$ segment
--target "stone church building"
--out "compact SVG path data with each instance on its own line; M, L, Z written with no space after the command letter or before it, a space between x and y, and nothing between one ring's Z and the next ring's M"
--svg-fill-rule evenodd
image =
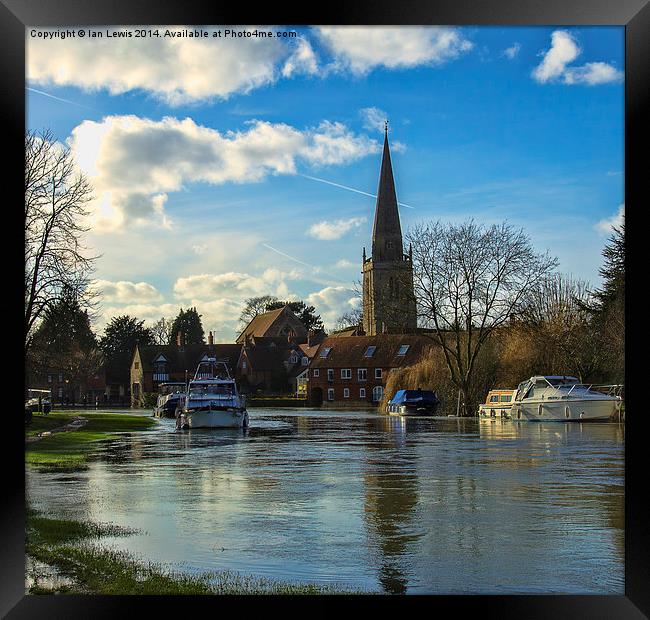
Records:
M412 256L410 248L408 254L404 252L401 228L388 140L388 132L386 124L379 184L377 194L372 240L372 255L366 258L365 246L363 250L363 330L367 336L385 333L414 333L417 327L417 317L413 283Z

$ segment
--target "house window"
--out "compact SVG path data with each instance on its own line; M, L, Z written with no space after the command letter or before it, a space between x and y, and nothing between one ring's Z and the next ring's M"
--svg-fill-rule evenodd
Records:
M341 378L344 379L351 379L351 369L341 369Z
M53 375L49 374L47 376L48 383L52 383L52 376Z
M368 380L367 379L367 369L363 368L359 368L358 371L358 380L359 382Z
M247 362L248 361L244 360L242 362L242 369L247 369Z
M375 379L381 379L382 377L382 369L380 368L375 368Z
M410 345L406 344L402 344L404 345L401 345L399 350L397 354L399 356L404 356L407 352L409 349Z
M327 377L328 381L333 381L334 379L334 370L332 369L328 369L327 372Z
M369 346L366 350L364 354L364 357L372 357L376 349L376 346Z
M375 386L372 393L373 397L373 401L377 402L381 400L383 395L383 388L380 384L379 386Z
M350 392L349 388L344 388L343 393L343 397L345 398L349 398L350 396Z
M295 355L291 355L290 359L290 363L292 364L296 364L298 361L298 357Z
M329 388L328 391L328 401L333 401L334 399L334 390L333 388Z
M366 397L366 392L365 388L360 388L359 393L359 398L361 399L365 399Z
M134 367L136 370L139 369L139 362L135 361L137 362L134 362Z
M319 369L314 369L313 372L313 377L319 377Z
M302 359L302 364L303 366L307 366L309 362L309 358L305 356L303 356Z
M60 387L58 389L58 397L61 398L63 397L63 389L64 388Z
M63 381L63 373L59 373L58 377L58 381L61 382Z
M320 353L320 357L323 358L327 358L327 357L331 350L331 347L325 347Z

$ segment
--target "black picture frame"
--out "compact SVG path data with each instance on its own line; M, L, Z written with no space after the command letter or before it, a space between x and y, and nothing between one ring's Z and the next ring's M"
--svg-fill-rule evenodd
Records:
M377 605L389 612L392 606L422 605L427 613L477 614L482 617L543 618L641 618L650 616L650 549L648 533L647 449L648 418L643 409L635 365L643 369L642 340L633 335L644 326L643 274L642 205L647 204L648 166L645 154L650 136L643 118L650 108L650 0L546 0L502 0L376 1L330 2L324 7L286 9L270 3L247 11L247 7L191 1L160 1L134 0L121 4L108 0L0 0L0 62L2 66L2 96L3 140L9 161L3 166L5 196L5 214L22 200L23 160L25 117L25 26L251 23L284 24L328 24L545 25L622 25L626 32L625 129L626 279L636 287L627 293L626 382L626 405L633 413L626 421L625 472L625 596L522 595L512 596L340 597L319 598L318 611L339 605L351 613L372 613ZM253 602L263 602L265 613L281 612L300 603L307 611L315 608L312 597L283 597L239 600L210 597L135 597L25 596L25 533L24 442L22 416L16 417L10 410L18 405L11 396L5 410L4 451L10 459L3 472L2 544L0 590L0 613L8 618L111 617L125 613L132 616L159 612L188 615L199 605L216 612L222 611L224 603L234 603L229 612ZM19 247L5 253L5 294L1 299L5 317L15 316L16 323L4 320L5 360L23 370L19 313L24 265ZM5 247L9 247L14 228L21 224L5 217ZM15 381L15 369L7 373L9 394Z

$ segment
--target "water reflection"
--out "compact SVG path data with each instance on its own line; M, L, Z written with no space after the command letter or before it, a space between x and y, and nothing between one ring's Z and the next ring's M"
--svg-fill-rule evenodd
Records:
M27 470L28 500L37 508L57 514L114 523L143 530L139 535L108 540L110 546L191 571L228 569L275 578L346 584L394 593L511 593L516 592L623 593L623 533L624 429L617 424L541 423L443 418L407 418L354 412L253 410L250 429L174 431L174 420L161 420L153 432L126 434L114 441L101 443L87 471L71 474L48 474Z

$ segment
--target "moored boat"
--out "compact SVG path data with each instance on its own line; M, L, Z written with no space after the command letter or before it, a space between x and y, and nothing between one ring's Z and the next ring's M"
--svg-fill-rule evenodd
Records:
M486 402L479 405L478 414L480 418L510 418L513 399L516 393L516 390L495 389L489 391L486 398Z
M398 390L386 406L386 412L392 415L410 416L425 415L434 415L440 403L439 399L434 391L417 389L418 390Z
M154 417L165 417L174 418L177 410L180 406L185 395L186 388L186 384L182 382L171 382L159 384L159 393L154 411Z
M620 411L622 400L620 393L622 386L615 385L601 386L582 384L577 378L568 376L534 376L519 384L512 404L511 417L516 420L542 421L546 420L563 421L609 421Z
M248 414L246 410L244 396L239 394L235 381L230 376L226 363L212 358L200 362L194 377L189 383L177 420L177 428L185 429L202 428L240 428L248 426Z

